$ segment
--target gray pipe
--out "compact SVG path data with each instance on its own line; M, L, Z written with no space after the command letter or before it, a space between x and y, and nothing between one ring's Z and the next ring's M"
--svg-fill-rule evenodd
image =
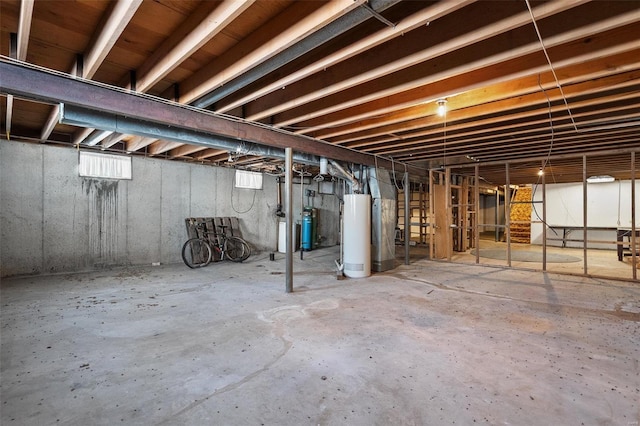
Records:
M350 182L352 191L354 193L360 193L362 190L362 186L360 182L356 179L354 175L348 172L339 164L333 160L329 160L330 166L328 169L330 175L341 178L349 182Z

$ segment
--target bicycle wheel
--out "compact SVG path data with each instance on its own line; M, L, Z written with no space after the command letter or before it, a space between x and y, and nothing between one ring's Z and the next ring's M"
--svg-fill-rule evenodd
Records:
M246 260L251 254L251 248L248 243L244 240L240 238L240 239L242 242L244 249L244 253L242 259L242 261Z
M241 262L247 259L250 253L250 250L247 243L245 241L238 237L231 236L226 238L224 245L224 251L225 257L232 261L237 262Z
M212 257L212 252L210 246L204 241L196 237L185 242L182 249L182 259L187 266L191 268L195 268L207 266L210 262Z

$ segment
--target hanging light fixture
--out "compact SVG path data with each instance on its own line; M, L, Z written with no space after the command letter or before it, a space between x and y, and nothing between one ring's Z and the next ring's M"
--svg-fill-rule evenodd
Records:
M591 176L586 179L588 183L603 183L612 182L616 179L615 178L609 175L603 175L599 176Z
M539 175L537 176L543 176L544 174L544 172L542 168L540 168L537 174Z
M447 104L447 100L445 99L438 99L437 102L438 107L437 108L437 112L439 116L444 117L446 113L447 109L446 104Z

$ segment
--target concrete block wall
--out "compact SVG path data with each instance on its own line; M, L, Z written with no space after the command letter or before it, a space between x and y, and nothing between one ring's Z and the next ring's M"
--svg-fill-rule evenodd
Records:
M235 170L149 158L133 157L133 180L88 179L78 176L78 152L72 149L0 140L0 276L62 272L97 269L113 266L181 262L180 251L186 237L184 221L185 217L214 216L239 216L243 236L256 251L273 251L277 249L278 218L275 214L277 199L276 177L265 175L263 190L233 188ZM334 245L339 239L339 201L335 195L318 195L312 200L319 211L319 234L323 236L323 245ZM294 219L300 219L301 201L300 185L294 185ZM319 189L314 181L303 189Z

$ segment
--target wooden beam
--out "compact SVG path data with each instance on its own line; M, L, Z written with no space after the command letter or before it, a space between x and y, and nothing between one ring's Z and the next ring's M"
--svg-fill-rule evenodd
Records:
M148 153L151 155L159 155L183 145L182 143L177 142L160 140L156 140L149 146Z
M28 44L30 36L34 4L34 0L22 0L20 6L20 15L17 36L17 59L21 61L26 61L27 55Z
M623 132L615 132L610 135L576 134L570 130L558 133L554 136L553 147L553 153L555 156L562 147L564 155L570 153L568 149L575 153L589 151L601 151L609 145L616 146L635 138L638 129L631 129ZM532 156L536 158L549 152L551 137L549 133L545 135L537 135L513 142L506 146L504 140L498 142L479 151L478 160L484 162L505 158L520 159ZM442 150L438 151L435 146L433 151L409 156L398 156L399 161L416 161L432 159L439 160L442 156ZM454 157L464 155L469 151L452 148L447 148L447 156ZM475 163L475 161L465 158L465 163ZM640 146L636 145L636 149L640 149Z
M509 79L519 78L535 73L548 71L548 64L539 53L539 43L534 41L518 48L508 49L509 38L502 38L503 50L487 56L484 50L467 50L466 55L475 59L466 58L461 55L452 56L447 65L444 61L435 63L427 62L410 68L403 74L395 74L359 86L352 91L347 90L298 107L274 116L274 126L284 127L293 123L302 128L296 133L307 134L326 128L346 124L378 115L387 114L402 108L433 102L437 99ZM550 53L554 58L554 66L561 67L593 59L596 52L605 57L637 48L637 26L629 25L618 28L614 27L624 22L631 24L640 19L640 10L610 20L606 23L602 21L550 38L546 41ZM613 30L600 33L603 26ZM620 43L611 45L614 39Z
M113 47L141 4L143 0L118 0L111 11L108 16L104 21L85 55L82 77L89 79L93 77L104 60Z
M556 86L551 72L536 74L512 80L502 81L492 85L460 93L448 99L449 114L454 114L457 120L474 119L483 115L499 113L515 108L522 108L537 104L544 98L541 87L546 91L552 100L561 98L558 90L553 90ZM569 97L601 91L606 88L622 84L630 85L634 81L640 78L640 48L612 56L596 58L592 60L556 69L565 93ZM428 106L423 104L395 111L387 115L379 116L333 128L329 128L310 134L314 137L334 143L342 144L397 132L410 130L432 125L436 119L434 103L428 111Z
M382 44L397 37L401 37L406 33L420 26L425 25L477 0L449 0L451 1L437 3L401 21L393 28L387 27L367 37L328 55L317 61L256 90L247 95L220 101L216 106L216 111L224 113L303 79Z
M138 73L137 91L146 92L151 89L154 85L230 24L234 20L251 6L255 0L225 0L220 4L203 19L201 14L197 11L190 16L170 38L166 40L160 48L139 68ZM210 6L205 2L205 7Z
M143 0L120 0L114 4L109 14L105 19L103 24L98 27L99 29L94 38L84 57L81 75L76 72L78 63L74 64L70 72L90 80L94 75L130 21L141 4ZM41 131L40 140L44 142L48 139L56 126L59 114L59 106L54 106L51 111L48 118Z
M126 152L135 152L149 145L158 139L157 138L137 136L133 136L130 140L126 142Z
M333 0L311 14L297 19L293 25L289 24L287 30L277 35L272 35L272 26L276 26L276 22L268 22L265 26L248 38L237 44L233 49L221 58L217 58L214 62L204 67L196 74L181 84L180 102L190 104L209 91L237 77L272 56L291 46L312 32L351 10L364 0ZM158 62L157 68L166 60L163 52L156 54L151 58L153 62ZM242 5L242 1L228 0L229 4ZM266 38L265 34L270 34Z
M207 149L206 147L188 144L184 144L183 146L177 147L173 149L169 152L169 158L175 158L189 156L194 153L203 151Z
M21 61L26 61L28 45L30 34L34 4L34 0L22 0L20 6L20 15L18 25L18 33L10 35L10 51L11 57L15 58ZM10 139L12 125L13 113L13 97L9 94L6 99L6 115L5 130L7 139Z
M472 111L461 110L459 114L450 114L446 132L453 135L458 139L468 137L467 142L471 142L474 135L487 135L487 128L492 133L507 129L513 129L513 123L519 121L518 127L524 128L536 124L542 124L549 121L548 113L562 114L567 110L563 104L558 104L548 107L544 93L538 93L514 99L523 101L521 106L515 102L507 108L493 110L494 114L500 112L499 118L494 116L488 111L484 111L482 106L469 108L475 111L480 119L470 121ZM372 153L379 149L388 154L392 154L393 150L404 150L423 147L429 141L429 137L436 139L441 137L442 129L434 120L430 120L428 127L423 124L417 131L412 131L410 124L400 137L392 132L388 132L373 139L344 144L344 146L357 149L370 149ZM602 94L597 97L590 97L584 100L571 102L572 109L576 110L593 105L600 105L610 102L618 102L640 98L638 91L620 94L608 87L612 91L611 95ZM619 111L625 108L613 107L599 110L598 113ZM549 94L550 102L561 101L561 95ZM576 118L585 117L594 113L575 113ZM541 117L545 118L527 120L531 117ZM511 124L498 125L506 121ZM520 109L536 107L522 111ZM586 95L594 93L582 92ZM483 115L490 117L482 119ZM585 123L580 122L580 126Z
M201 160L221 155L225 154L228 152L225 150L221 150L217 149L207 148L198 155L197 154L196 159Z
M151 89L154 85L222 30L240 14L246 10L255 0L238 1L228 0L217 6L203 20L202 13L203 9L209 9L213 3L206 2L183 23L148 59L137 72L129 74L133 76L139 75L135 82L130 78L127 88L144 93ZM119 37L120 33L113 33L113 43ZM120 0L120 4L129 4L128 0ZM103 32L107 32L109 25L105 25ZM109 17L119 16L115 12ZM143 0L135 0L137 4ZM136 4L133 10L138 9ZM107 50L101 60L106 56ZM112 139L117 141L117 137Z
M289 47L320 28L362 4L366 0L331 0L312 13L297 19L296 21L282 22L278 21L266 22L260 30L236 45L232 52L228 52L225 56L202 68L202 70L181 84L181 95L180 102L185 103L191 103L208 92L238 76L262 62ZM273 31L272 27L283 26L287 28L284 32L265 38L264 33L268 33Z
M440 25L437 32L432 26L413 31L380 47L374 56L362 58L344 63L326 73L319 73L299 83L296 87L290 86L285 90L247 105L247 119L258 120L281 113L299 105L303 105L343 91L417 65L421 63L430 63L433 59L528 24L532 22L529 13L524 11L518 14L490 23L471 32L463 32L460 36L461 29L477 25L477 13L470 13L463 16L452 15L448 17L456 25L450 25L443 20L435 23ZM587 0L574 0L569 2L553 2L543 5L544 12L538 11L541 17L557 13L585 2ZM286 126L300 119L289 114L282 114L283 118L276 125ZM372 93L376 97L386 96L383 86L377 83L378 89ZM353 105L356 99L337 106L333 111ZM536 39L528 51L539 50L539 43ZM503 16L508 11L507 4L500 4L497 13L504 9ZM479 10L487 6L481 2L476 5ZM387 88L393 92L398 91L394 85ZM429 43L424 43L423 39L429 39ZM327 113L333 110L322 109ZM314 118L307 113L307 118ZM364 100L357 99L358 104ZM534 33L530 37L535 40Z

